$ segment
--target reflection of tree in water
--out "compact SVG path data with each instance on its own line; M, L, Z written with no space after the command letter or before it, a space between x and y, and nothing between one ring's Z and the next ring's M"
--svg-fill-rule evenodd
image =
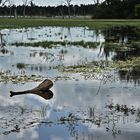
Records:
M31 41L36 39L34 37L35 32L34 28L30 28L32 29L27 29L25 30L27 37L27 39Z
M34 65L31 66L31 71L37 71L41 72L47 70L52 68L45 65L41 65L42 64L44 64L44 62L49 62L50 63L54 61L55 59L55 58L54 54L46 52L32 52L34 53L30 53L30 57L33 58L39 58L41 61L40 65Z
M3 35L0 31L0 52L3 54L7 54L9 52L6 48L5 50L6 43L6 40L4 38L4 33Z
M95 45L98 45L99 50L98 57L104 57L105 55L105 58L107 61L110 56L111 49L110 51L108 48L104 45L106 45L104 41L106 41L102 38L102 34L101 30L95 30L96 36L96 43L98 43L98 38L99 40L99 45L97 44Z
M54 54L46 52L32 52L34 53L30 53L30 57L37 58L39 57L40 58L44 61L47 62L47 61L52 62L54 61Z
M139 30L135 28L137 27L126 26L123 26L119 27L113 27L108 29L102 30L102 34L103 33L105 37L105 41L107 42L116 43L121 43L119 44L125 47L126 43L130 43L130 48L132 48L132 49L120 51L115 51L116 55L113 58L113 60L125 60L129 57L136 56L140 56L140 50L138 45L134 45L132 42L132 41L136 41L139 40L140 37ZM105 54L107 60L108 56L109 58L109 53L113 51L112 50L110 47L110 49L106 46L108 44L105 44L105 45L100 47L100 51L101 49L104 54Z
M60 39L63 40L71 39L70 40L72 41L71 28L72 27L66 27L68 28L61 27L60 30L61 31L57 34L60 35ZM65 32L65 30L66 30L66 31Z
M84 123L88 125L86 126L93 126L93 128L97 126L98 128L103 127L106 132L108 133L112 133L112 135L114 138L118 136L116 135L121 135L122 132L121 131L120 125L123 125L131 123L131 124L134 123L140 122L140 110L138 107L137 110L134 106L130 107L126 106L128 105L123 105L115 104L111 103L111 104L106 105L105 110L104 112L101 112L94 108L93 110L92 106L90 109L87 110L89 111L86 117L82 115L76 116L78 117L73 117L73 120L70 120L69 117L65 118L65 125L68 126L70 133L71 136L74 137L79 140L82 139L88 140L97 139L101 139L97 135L93 133L85 134L78 131L78 129L77 124ZM92 117L91 113L92 114L94 115ZM88 115L88 114L91 115L89 116Z
M71 136L76 138L77 140L78 138L78 130L76 128L77 125L76 122L73 122L69 121L67 125L68 130Z
M82 133L82 134L78 131L78 127L77 127L79 123L78 120L72 120L74 121L69 121L65 124L68 129L69 132L71 137L75 138L77 140L82 140L80 139L85 140L98 140L99 137L94 135L95 134L90 133L88 134Z
M139 57L140 55L140 48L137 46L132 46L131 44L132 48L132 49L129 50L119 51L114 52L116 53L114 57L113 56L113 60L126 60L131 57Z
M122 44L125 43L138 40L140 36L140 35L137 30L139 30L135 27L129 26L123 26L119 27L114 27L103 30L103 32L105 36L105 40L108 42L109 41L110 43L110 41L122 43Z
M127 50L122 50L118 51L120 50L115 51L115 54L112 59L115 61L118 60L126 60L131 57L137 57L138 56L139 58L140 54L140 50L139 46L134 45L130 45L132 46L132 50L131 48ZM98 56L105 56L106 60L108 60L108 59L113 51L114 50L110 48L106 45L108 44L102 43L101 45L101 42L99 46L100 50L98 54Z
M118 73L121 81L122 80L126 80L128 82L133 82L135 85L140 84L140 67L138 66L134 67L132 66L127 70L119 70ZM113 60L118 61L118 60L125 61L132 57L140 57L140 49L138 48L135 49L134 47L134 49L126 51L117 51L116 54L113 58Z
M110 53L113 52L115 52L115 54L112 59L114 61L118 61L120 60L125 61L132 57L139 57L140 55L140 49L139 44L133 43L131 42L139 40L140 34L139 35L139 30L134 27L128 26L123 26L121 27L113 27L109 29L103 30L102 32L104 33L106 42L115 43L119 43L118 48L119 47L120 47L119 45L121 45L122 49L117 50L113 49L113 45L112 47L108 47L108 43L107 43L100 45L100 50L98 55L105 56L105 57L107 61L110 56ZM120 80L124 80L128 82L134 82L135 86L136 85L140 83L140 68L133 68L133 67L128 70L122 71L122 70L118 72L120 79ZM123 46L125 48L127 45L127 49L124 49L123 50Z
M124 71L126 70L121 70L117 73L119 73L119 78L120 80L124 80L128 82L133 82L135 86L138 85L140 85L140 70L130 69L132 70Z
M67 30L67 36L70 37L71 41L72 40L71 29L70 27L67 28L68 32Z
M68 53L67 50L61 49L63 50L60 50L59 54L58 57L59 55L59 59L60 61L64 60L64 56Z
M6 42L3 37L5 36L0 32L0 45L2 49L6 44Z
M99 45L100 51L99 49L98 57L104 57L105 55L105 58L107 61L110 56L111 50L105 46L105 45L102 41Z

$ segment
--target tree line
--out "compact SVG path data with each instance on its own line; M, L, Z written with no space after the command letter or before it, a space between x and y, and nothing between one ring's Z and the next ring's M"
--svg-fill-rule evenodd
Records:
M93 18L113 19L114 18L122 19L133 18L140 18L140 0L102 0L104 1L97 0L93 0L93 4L85 5L83 4L79 5L75 5L71 4L71 1L73 0L65 0L61 5L55 6L39 6L34 3L33 0L29 1L27 0L23 0L23 5L16 6L16 5L10 3L10 0L5 0L2 4L2 0L0 0L0 16L4 16L15 17L15 18L20 17L30 16L31 17L36 16L51 17L58 16L63 18L67 17L69 18L77 16L86 16L88 15L92 17ZM5 5L6 2L9 2L9 4Z

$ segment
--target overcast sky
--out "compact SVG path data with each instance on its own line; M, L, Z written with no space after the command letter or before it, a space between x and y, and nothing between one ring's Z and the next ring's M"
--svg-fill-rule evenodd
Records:
M53 6L61 5L63 2L64 1L66 0L34 0L34 2L36 5L45 6L50 6L48 5ZM79 4L77 5L82 4L89 4L93 3L93 0L72 0L72 2L71 3L75 5L75 4ZM12 0L12 4L13 3L17 5L22 5L23 3L23 1L21 0Z

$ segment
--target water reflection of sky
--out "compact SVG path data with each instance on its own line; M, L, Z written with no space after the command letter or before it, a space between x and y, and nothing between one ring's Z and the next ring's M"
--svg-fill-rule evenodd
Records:
M100 60L104 60L106 59L104 55L101 56L97 54L101 51L100 50L99 48L95 49L91 49L73 46L69 46L65 47L60 46L59 48L46 49L40 48L42 47L37 48L29 47L28 48L22 47L14 47L8 46L7 49L12 52L14 53L0 57L0 59L1 69L5 70L9 70L16 73L16 72L20 71L16 68L16 66L18 63L22 63L26 64L26 69L24 69L25 73L31 73L45 75L53 72L53 68L57 66L68 66L73 65L82 64L94 61ZM112 60L111 59L113 55L113 52L108 59ZM50 68L51 70L51 71L49 70ZM50 77L52 76L50 75L49 75Z
M83 138L83 137L88 140L89 136L95 138L99 137L99 139L113 139L112 132L106 132L105 128L107 125L103 123L99 128L96 125L89 122L82 123L80 122L73 126L75 130L72 131L73 127L68 123L64 124L60 124L56 121L62 116L68 116L70 112L76 113L78 115L83 118L88 116L87 112L90 107L96 107L96 114L102 114L101 117L104 118L107 112L105 108L106 104L112 103L117 104L124 104L130 107L134 106L138 109L140 105L139 102L140 98L139 93L139 87L135 87L131 85L121 84L119 82L111 83L107 83L106 85L102 85L100 92L96 94L100 84L96 81L91 80L87 80L75 81L75 82L70 80L66 82L62 80L55 82L53 89L52 90L54 93L54 97L50 100L47 101L42 98L35 95L25 95L17 96L10 98L8 94L10 89L15 91L27 89L28 88L32 88L38 85L38 83L29 83L22 85L23 84L16 85L6 84L8 85L2 84L0 86L1 89L0 94L0 103L1 101L0 110L0 118L4 118L7 119L7 123L9 123L9 127L7 129L3 129L0 131L4 131L12 129L17 123L21 127L37 119L39 120L54 121L54 123L50 124L42 124L41 126L37 126L37 123L32 129L30 126L24 130L23 128L19 134L11 133L10 135L14 136L15 139L22 139L27 137L32 140L40 139L44 140L45 138L53 140L58 139L73 139L77 136L79 140ZM117 135L116 139L125 139L128 134L130 140L133 138L131 135L138 137L140 135L137 133L139 130L139 123L135 123L135 116L120 116L120 118L116 124L115 128L121 130L122 134ZM39 110L43 106L47 106L46 115L42 118L40 113L34 110ZM21 116L17 113L21 113L21 107L29 110L32 109L32 112L25 111ZM6 136L0 134L0 138L6 138ZM14 119L13 124L8 122L8 121ZM113 128L112 123L110 123L110 128ZM19 124L19 120L22 120L22 124ZM28 137L28 133L30 136ZM8 134L7 140L9 136ZM138 140L138 138L135 139Z
M132 139L139 140L139 123L135 123L136 115L125 116L121 114L115 114L115 116L119 116L121 118L115 124L111 121L109 125L103 122L100 127L90 122L79 122L76 124L67 123L63 124L58 123L61 116L68 116L71 112L83 118L88 117L88 111L90 107L95 107L97 113L101 118L106 120L106 115L108 115L108 109L107 112L105 106L111 103L125 105L132 107L139 108L140 106L139 99L140 101L140 94L139 96L140 87L136 86L132 83L128 83L125 81L121 81L117 79L104 83L99 80L84 80L80 74L76 74L78 80L58 80L54 82L54 86L52 89L54 96L51 100L45 100L39 96L30 94L26 95L16 96L12 98L9 97L9 90L16 91L31 89L38 85L38 82L21 84L14 85L10 82L7 84L0 83L0 140L6 139L9 140L15 139L20 140L24 139L35 140L59 140L66 139L70 140L81 139L89 140L93 139L104 140L110 140L114 139L112 131L106 132L106 128L121 130L121 134L116 134L116 140L134 140ZM69 76L59 72L54 67L61 65L67 66L71 65L82 64L97 60L105 60L106 58L104 54L100 54L100 46L104 41L104 37L99 30L98 32L84 28L43 27L44 28L12 29L5 29L0 31L4 36L4 38L7 42L6 49L10 52L5 55L0 55L0 70L10 70L12 74L22 74L23 70L27 74L31 75L32 74L42 75L53 79L58 76ZM62 46L50 49L48 48L45 49L40 47L36 48L30 47L21 47L11 46L10 43L18 41L18 42L43 41L43 40L60 41L66 40L73 41L82 41L80 40L98 42L99 43L96 49L87 48L72 46ZM17 69L16 64L19 63L23 63L28 64L26 68L22 70ZM13 129L17 125L21 128L20 132L8 132ZM55 122L48 124L39 124L41 120ZM115 53L111 52L107 60L111 60ZM37 123L30 125L32 121L37 121ZM113 115L109 114L111 118ZM44 110L45 114L41 111ZM4 135L3 132L7 132Z
M81 41L85 41L100 42L104 42L104 37L102 33L100 31L90 30L88 28L84 27L72 27L68 28L64 27L39 27L41 28L36 28L18 29L5 29L1 30L1 34L5 35L3 37L5 41L9 44L9 43L20 42L28 42L45 41Z

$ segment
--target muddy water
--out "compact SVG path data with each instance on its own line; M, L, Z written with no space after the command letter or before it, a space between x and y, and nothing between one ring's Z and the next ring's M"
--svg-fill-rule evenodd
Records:
M116 37L120 42L120 38L124 38L124 42L130 40L130 33L133 38L134 33L132 29L129 34L123 28L123 35L117 29L113 30L113 34L111 31L100 31L88 30L88 28L77 28L43 27L44 28L14 29L7 29L1 30L6 46L7 53L0 53L0 70L12 75L39 75L43 77L42 80L48 77L53 80L54 86L50 89L54 94L53 98L49 100L46 100L40 96L31 94L14 96L11 99L9 91L17 91L31 89L37 86L41 82L30 82L14 84L9 81L8 83L0 82L0 139L3 140L5 139L10 140L15 139L20 140L24 139L35 140L59 140L67 139L70 140L80 139L89 140L93 139L104 140L110 140L114 139L121 140L131 140L135 139L138 140L140 136L139 132L140 124L140 102L139 104L140 97L139 93L140 87L138 83L139 77L131 78L130 82L123 74L113 71L109 73L110 76L104 81L101 80L101 75L96 75L95 78L90 79L90 77L85 79L83 75L79 73L74 74L58 71L57 66L67 66L81 64L97 60L105 60L107 59L112 61L118 55L117 52L111 52L111 50L107 56L103 52L101 53L100 45L107 40L106 38L112 39L111 36ZM82 41L80 40L98 42L97 47L93 49L68 45L49 49L45 49L40 47L36 48L24 46L20 47L12 46L11 43L17 42L44 41L42 40L61 41L67 40L72 41ZM21 69L17 67L18 62L26 64L25 68Z

